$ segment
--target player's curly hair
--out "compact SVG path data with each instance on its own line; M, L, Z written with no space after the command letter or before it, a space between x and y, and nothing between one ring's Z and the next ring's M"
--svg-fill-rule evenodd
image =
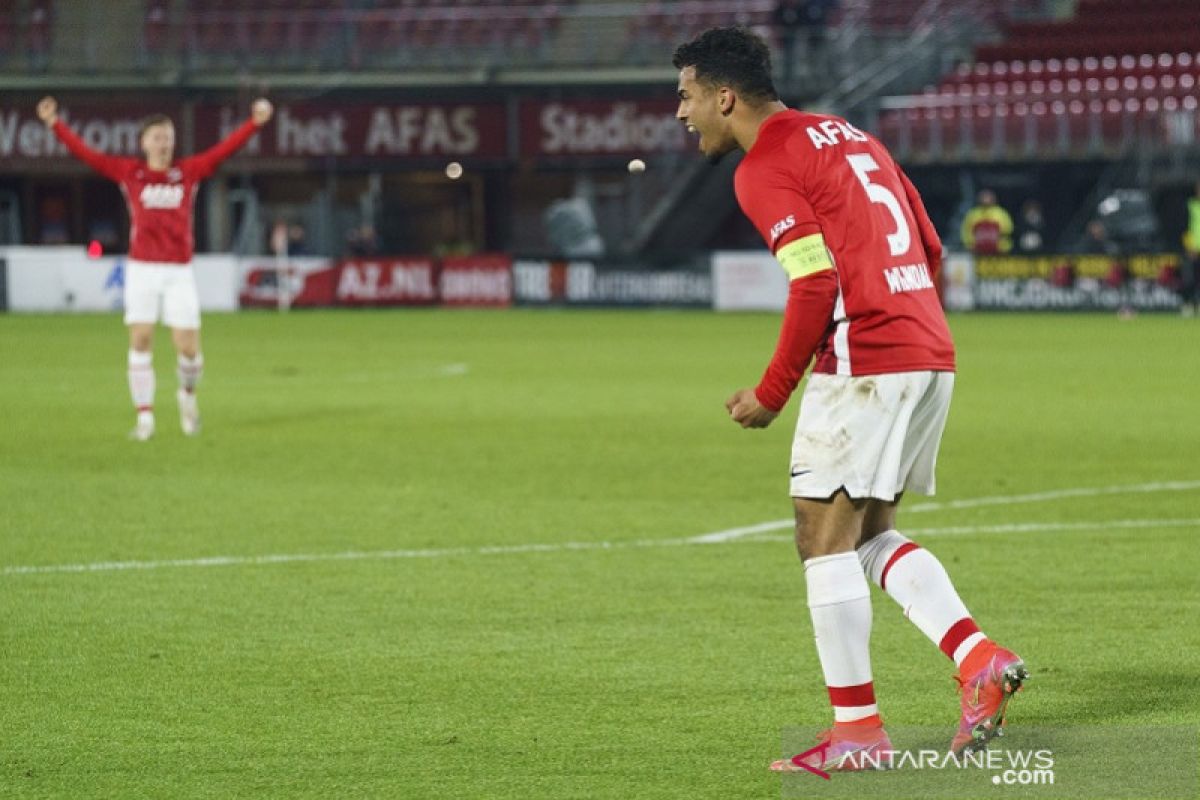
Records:
M673 63L676 69L694 67L698 81L714 86L722 85L731 87L748 100L763 102L779 100L773 83L770 51L763 38L741 26L710 28L690 42L679 45L674 52Z

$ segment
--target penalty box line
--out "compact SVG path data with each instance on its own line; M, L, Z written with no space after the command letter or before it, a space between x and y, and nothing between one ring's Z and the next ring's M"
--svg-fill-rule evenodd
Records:
M957 510L990 506L1005 506L1034 503L1060 499L1111 495L1200 490L1200 481L1171 481L1101 487L1081 487L1015 495L990 496L941 502L937 501L924 502L902 507L905 514L950 510ZM795 524L793 519L783 519L709 533L695 538L698 542L711 543L728 541L769 531L790 528Z
M367 551L347 551L336 553L269 554L254 556L219 556L185 559L110 561L75 564L45 565L17 565L0 568L0 576L64 573L86 573L204 567L269 565L273 564L435 558L683 546L784 540L791 537L762 535L791 527L794 523L790 518L687 537L628 541L570 542L469 547ZM1136 493L1200 490L1200 480L1057 490L1031 494L985 497L952 501L915 504L907 512L926 512L938 510L1021 504L1064 498ZM1200 528L1200 518L1192 519L1138 519L1089 522L1049 522L961 526L921 529L905 527L914 536L1077 531L1166 527Z
M253 556L218 556L192 559L138 560L37 566L11 566L0 569L0 575L106 572L198 567L249 566L294 563L438 558L625 549L786 541L792 537L784 535L764 535L779 528L774 525L737 538L715 540L704 536L669 539L636 540L627 542L574 542L453 548L368 551L347 551L338 553L272 554ZM1200 518L1188 519L1141 519L1100 521L1088 523L1028 523L951 527L907 530L914 537L949 535L1077 531L1169 527L1200 528Z

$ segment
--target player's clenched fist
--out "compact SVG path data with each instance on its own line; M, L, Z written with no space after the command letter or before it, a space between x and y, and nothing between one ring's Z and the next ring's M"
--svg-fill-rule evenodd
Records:
M270 120L273 114L273 107L271 103L264 98L259 98L253 102L251 110L251 118L256 125L261 126Z
M771 411L760 404L753 389L741 389L727 400L725 405L732 419L744 428L765 428L778 416L777 412Z
M57 112L58 108L56 100L52 96L48 96L40 100L36 108L36 112L40 120L49 127L53 126L57 120Z

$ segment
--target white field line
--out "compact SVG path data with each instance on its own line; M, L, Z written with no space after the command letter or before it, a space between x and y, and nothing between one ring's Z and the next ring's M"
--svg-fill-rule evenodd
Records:
M1158 528L1195 528L1200 530L1200 517L1190 519L1141 519L1067 523L1022 523L918 529L905 529L905 533L917 537L972 534L994 534L1040 532L1052 532ZM773 542L792 541L792 535L766 535L748 536L735 541L758 542Z
M199 567L259 565L316 562L439 558L459 556L499 555L682 546L729 543L739 541L768 541L785 540L791 537L757 535L792 526L792 520L782 520L689 537L626 541L571 542L470 547L299 554L271 554L255 556L219 556L189 559L111 561L76 564L17 566L0 567L0 576L31 574L104 572ZM1008 533L1176 527L1200 527L1200 519L1136 519L1070 523L1052 522L948 527L924 529L905 529L916 536L945 535L979 533ZM1017 503L1067 496L1089 496L1127 492L1178 491L1200 487L1200 482L1178 482L1119 487L1067 490L1029 495L1012 496L1012 502ZM999 505L1002 498L991 497L974 500L953 501L955 509L975 505ZM916 507L927 512L953 504L926 503Z
M0 569L0 575L103 572L159 569L177 567L239 566L313 562L441 558L445 557L626 549L759 542L789 541L791 536L748 535L737 539L717 540L701 537L621 541L576 542L452 548L373 551L352 551L318 554L278 554L254 556L227 556L149 561L130 561L38 566L11 566ZM907 530L915 537L979 533L1011 533L1181 527L1200 529L1200 518L1188 519L1141 519L1070 523L1051 522L951 527Z
M1194 481L1174 481L1101 487L1064 489L1020 495L984 497L943 502L931 502L916 504L904 508L906 512L920 512L940 510L971 508L994 505L1009 505L1059 499L1110 495L1200 490L1200 480Z
M992 496L941 502L925 502L901 507L905 514L947 510L955 510L988 506L1006 506L1069 498L1127 494L1200 490L1200 481L1174 481L1118 486L1073 488L1018 495ZM704 543L722 542L768 531L791 528L795 521L789 518L719 531L696 537L697 541Z

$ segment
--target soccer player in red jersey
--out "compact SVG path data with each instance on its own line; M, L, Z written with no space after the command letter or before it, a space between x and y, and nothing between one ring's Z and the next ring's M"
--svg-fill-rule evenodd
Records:
M177 353L178 400L182 430L189 436L199 432L200 421L195 392L203 367L199 333L200 324L199 301L191 262L194 248L192 221L197 185L243 145L272 117L273 109L269 101L260 98L253 103L250 118L222 142L199 154L174 161L175 131L170 118L157 114L145 120L139 139L145 159L116 157L92 150L59 118L57 102L50 96L37 103L37 114L73 155L119 185L125 197L131 220L130 247L126 265L124 293L125 322L129 330L128 381L138 419L131 437L143 441L153 436L155 425L153 412L155 377L152 365L153 328L160 319L170 328Z
M1008 701L1028 675L1020 658L983 636L938 559L896 530L897 509L905 492L933 494L935 461L949 408L955 369L954 348L935 285L943 249L916 190L879 141L836 116L791 111L779 99L772 83L769 52L761 38L741 28L713 28L675 50L673 62L679 72L677 117L699 136L699 150L712 161L738 148L746 153L734 176L737 199L789 276L790 288L777 349L757 387L736 392L725 404L733 421L748 429L768 427L785 405L811 361L815 364L802 397L791 457L790 486L796 516L796 544L805 569L808 600L819 658L835 715L826 748L802 760L804 765L828 770L869 768L892 748L876 706L868 647L872 616L868 578L899 603L906 616L958 666L962 717L951 746L955 753L982 748L1000 731ZM775 770L802 770L798 757L773 763Z

